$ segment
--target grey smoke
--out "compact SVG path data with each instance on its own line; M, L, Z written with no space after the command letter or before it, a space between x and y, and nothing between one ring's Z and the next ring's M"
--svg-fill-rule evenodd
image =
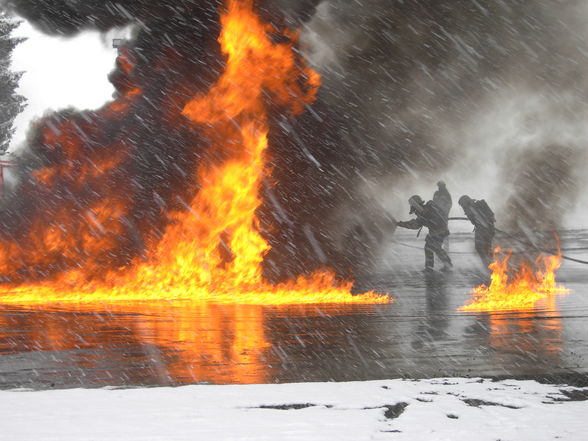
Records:
M588 67L588 34L585 26L588 8L585 1L521 0L507 1L457 0L399 1L381 0L324 0L305 30L304 38L309 56L324 78L323 99L343 114L342 145L354 152L356 172L346 173L355 183L347 205L351 209L370 197L390 201L391 212L404 216L405 198L416 191L430 198L436 180L444 177L456 195L467 193L477 198L485 198L497 209L500 225L515 230L561 228L578 202L579 189L586 184L581 171L586 164L586 119L588 112L586 74ZM331 230L348 229L348 225L340 223Z

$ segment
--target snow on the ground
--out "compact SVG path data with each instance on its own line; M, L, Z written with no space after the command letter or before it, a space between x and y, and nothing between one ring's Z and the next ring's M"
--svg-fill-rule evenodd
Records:
M585 399L588 390L528 381L450 378L426 380L392 380L339 383L310 383L267 385L197 385L174 388L107 389L80 389L41 391L0 391L0 440L57 440L61 441L112 440L170 441L181 440L249 440L344 441L381 440L491 440L587 440L585 417L588 413L588 401L570 401L562 391L576 391L575 395Z

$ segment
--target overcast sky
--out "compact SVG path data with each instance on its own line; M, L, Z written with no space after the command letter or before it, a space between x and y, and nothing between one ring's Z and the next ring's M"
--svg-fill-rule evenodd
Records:
M27 98L28 105L24 112L15 121L16 130L10 150L16 149L24 141L27 129L31 121L41 116L49 109L56 110L70 106L82 109L99 107L111 98L114 90L106 77L113 68L117 52L112 47L112 37L119 36L127 31L119 31L104 36L97 32L86 32L72 38L51 37L36 30L26 20L15 32L15 36L28 38L16 48L13 54L13 70L24 72L20 85L19 93Z

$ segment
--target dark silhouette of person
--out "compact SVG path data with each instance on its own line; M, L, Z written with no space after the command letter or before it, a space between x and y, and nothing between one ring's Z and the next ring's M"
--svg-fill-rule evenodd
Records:
M400 227L416 230L426 227L429 230L425 240L425 270L432 271L434 267L434 255L436 254L443 264L442 270L448 270L453 266L450 257L442 247L443 241L449 236L448 224L447 219L442 216L433 201L424 202L420 196L416 195L409 199L410 210L409 214L415 214L416 218L406 221L401 221L396 224Z
M436 183L438 188L435 192L432 200L442 216L448 221L450 211L452 207L452 198L448 190L444 181L442 179ZM443 243L443 247L446 252L449 252L449 240L447 236Z
M474 226L475 238L475 248L481 259L483 264L487 267L492 261L493 252L492 247L492 243L495 232L495 217L493 212L488 205L485 200L475 200L466 195L462 195L458 202L465 214Z
M452 207L452 199L444 181L441 180L437 182L438 189L435 192L432 200L439 210L442 215L448 219L450 211Z

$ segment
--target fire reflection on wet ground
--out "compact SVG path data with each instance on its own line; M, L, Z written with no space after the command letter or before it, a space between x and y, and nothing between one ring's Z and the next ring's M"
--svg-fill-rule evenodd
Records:
M300 323L309 322L321 317L327 322L337 321L337 317L362 313L373 313L373 306L334 305L265 307L250 305L227 305L178 303L100 305L87 304L75 306L26 309L2 307L0 314L0 383L27 385L27 379L35 386L68 385L142 385L185 384L202 382L221 383L272 383L275 367L289 363L283 346L293 345L304 347L304 340L318 338L325 346L338 346L345 340L345 332L336 332L332 329L299 329ZM11 380L14 375L20 379Z
M406 376L415 377L517 373L535 373L562 367L565 342L562 330L562 319L556 309L541 312L476 316L459 315L439 306L449 301L430 290L426 299L412 299L399 312L399 305L339 305L266 307L249 305L173 304L113 305L106 307L87 306L63 309L26 310L13 307L0 309L0 385L27 388L174 385L209 382L214 384L360 380Z

